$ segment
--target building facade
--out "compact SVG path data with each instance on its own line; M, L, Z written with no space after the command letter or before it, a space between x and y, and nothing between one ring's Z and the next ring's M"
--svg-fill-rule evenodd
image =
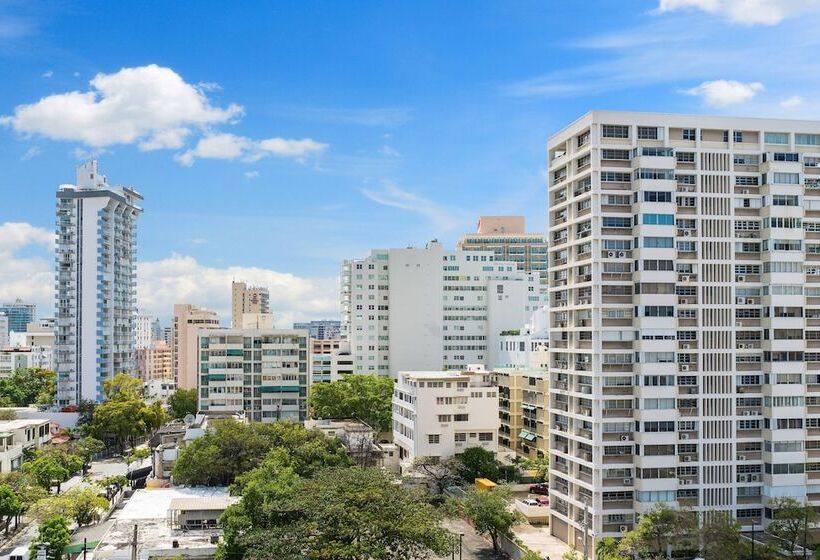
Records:
M32 303L27 303L18 298L13 302L0 304L0 313L5 314L8 318L9 326L8 324L9 331L18 332L25 332L27 324L34 321L36 316L36 305Z
M344 340L318 340L310 338L312 366L310 384L325 383L339 380L344 375L354 373L353 366L353 358L351 354L349 342Z
M5 378L11 375L15 370L28 368L37 369L53 369L53 352L51 346L22 346L18 347L9 347L0 349L0 378Z
M175 304L172 328L172 343L173 377L179 389L189 389L196 388L198 383L198 334L201 329L210 329L219 328L219 317L215 312L190 304Z
M397 376L399 371L465 370L468 364L493 364L496 360L498 339L503 331L520 327L544 301L537 274L519 271L515 262L497 261L490 251L446 251L440 243L432 241L424 248L375 250L365 259L344 262L342 273L342 314L343 336L350 341L356 372Z
M4 313L0 313L0 348L6 347L10 345L10 340L9 319Z
M269 297L269 293L267 288L255 286L250 286L243 282L232 281L232 328L242 328L244 314L270 314Z
M479 366L464 371L400 372L393 395L393 439L399 450L399 457L403 470L409 469L416 457L434 457L444 461L451 458L468 448L479 446L495 453L498 449L498 391L492 381L492 374Z
M76 185L61 185L57 193L56 299L55 303L56 323L55 358L58 376L56 402L60 405L76 405L82 400L101 401L103 382L121 372L134 373L135 366L136 231L137 220L142 211L138 204L142 197L130 187L110 187L105 176L101 175L96 160L77 166Z
M250 329L212 329L199 331L199 384L200 410L204 413L243 413L251 421L272 422L280 420L304 421L307 416L307 400L311 363L308 332L300 330Z
M137 350L137 371L139 378L145 382L155 380L174 381L173 358L173 353L171 347L161 340L154 342L146 348L141 348Z
M635 516L661 503L703 511L726 511L746 528L768 524L771 500L784 495L820 505L820 395L820 266L820 136L819 122L594 111L577 120L548 140L550 317L551 532L570 543L581 544L584 506L590 510L589 534L596 539L620 534L634 527Z
M136 319L135 338L135 348L138 350L150 347L153 342L162 339L162 334L159 319L151 315L137 315Z
M319 340L337 340L341 338L341 321L337 320L314 320L309 322L294 323L292 328L299 330L308 330L312 339Z
M525 216L480 216L475 233L465 235L457 242L457 249L464 250L477 250L492 251L496 260L515 262L519 270L538 273L543 286L547 284L547 242L543 233L526 233Z

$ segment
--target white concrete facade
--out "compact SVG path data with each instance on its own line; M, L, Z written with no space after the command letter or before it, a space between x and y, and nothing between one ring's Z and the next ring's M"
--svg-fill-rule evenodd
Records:
M582 543L582 514L585 501L591 512L590 536L616 536L633 527L636 515L662 502L699 511L726 510L744 527L768 523L766 506L771 499L788 495L820 505L820 350L820 248L820 122L594 111L577 120L548 140L551 346L550 350L551 532L573 544Z
M366 259L345 261L342 272L342 334L350 341L356 373L377 373L396 377L399 371L465 370L468 364L488 364L495 360L498 339L502 331L520 327L545 300L541 294L538 274L519 271L515 262L496 261L492 251L446 251L439 242L432 241L424 248L374 250Z
M399 448L399 458L404 468L408 468L416 457L434 457L445 460L463 452L467 448L479 446L494 453L498 452L499 409L497 388L492 382L492 374L481 367L475 367L468 371L430 371L400 372L393 395L393 441Z
M99 172L97 161L91 161L78 166L76 185L61 185L57 193L56 310L56 332L57 404L62 405L77 405L81 400L98 401L102 400L102 382L120 372L133 373L135 368L136 222L142 211L138 204L142 197L135 191L126 187L111 187Z

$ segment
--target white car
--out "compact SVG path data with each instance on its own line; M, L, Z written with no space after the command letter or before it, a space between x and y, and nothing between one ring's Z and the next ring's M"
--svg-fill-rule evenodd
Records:
M539 506L539 504L536 500L527 498L529 499L527 499L522 500L522 504L529 506Z

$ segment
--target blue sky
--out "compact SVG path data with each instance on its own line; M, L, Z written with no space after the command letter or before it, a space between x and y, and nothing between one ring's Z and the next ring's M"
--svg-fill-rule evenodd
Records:
M341 259L365 255L371 248L421 244L434 237L450 245L483 214L525 214L532 231L545 228L545 143L550 134L591 108L817 118L820 114L819 2L815 0L718 0L435 2L36 2L0 1L0 299L21 296L37 301L45 314L52 304L50 241L56 186L73 180L73 168L82 158L96 155L112 183L133 185L146 197L139 227L140 307L167 319L173 302L193 302L227 313L230 277L269 284L281 327L294 318L315 318L337 314L336 280Z

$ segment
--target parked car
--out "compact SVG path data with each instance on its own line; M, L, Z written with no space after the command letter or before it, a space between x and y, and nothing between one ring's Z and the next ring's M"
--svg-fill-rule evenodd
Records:
M541 483L537 484L529 486L529 493L543 495L549 495L549 485L546 483Z
M525 499L521 501L524 505L531 506L539 506L538 502L536 500L532 499Z
M549 498L546 496L538 496L535 500L539 505L544 506L548 506L549 504Z

